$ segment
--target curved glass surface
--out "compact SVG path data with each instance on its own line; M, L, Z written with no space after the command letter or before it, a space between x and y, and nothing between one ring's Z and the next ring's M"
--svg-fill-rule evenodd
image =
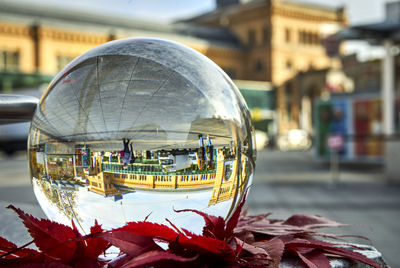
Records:
M43 210L50 219L67 224L73 219L85 233L96 219L106 228L121 226L126 222L144 220L149 214L148 221L164 223L166 217L177 225L199 233L204 223L194 213L176 213L173 209L197 209L213 215L228 217L240 200L252 180L255 162L254 142L248 109L240 93L225 73L209 59L192 49L172 42L155 39L124 39L107 43L91 50L74 60L56 76L43 96L33 119L29 137L30 171L35 194Z

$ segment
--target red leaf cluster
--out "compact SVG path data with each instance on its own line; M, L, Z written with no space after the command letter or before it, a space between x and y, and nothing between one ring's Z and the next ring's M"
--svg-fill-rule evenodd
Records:
M294 215L284 221L276 220L269 220L270 213L262 215L250 216L243 215L239 221L239 223L235 230L234 236L242 240L244 253L241 257L247 261L248 266L259 265L271 267L278 267L282 259L287 256L296 257L309 268L322 267L330 268L328 255L335 255L355 261L361 262L378 268L380 265L361 254L352 250L346 249L335 243L317 240L314 237L318 236L335 239L346 236L319 232L313 229L325 227L337 227L345 225L319 216L299 215ZM262 252L257 252L261 249L265 250ZM349 235L352 237L363 237Z
M0 253L3 253L0 259L0 266L5 265L10 266L22 267L35 264L47 264L46 266L57 263L61 267L100 267L104 265L103 261L99 260L99 255L103 253L109 247L109 243L102 239L93 237L88 238L82 237L72 222L73 228L45 219L38 219L11 205L7 208L13 209L19 216L32 237L35 244L40 251L24 248L18 248L10 242L2 238L0 241ZM102 233L103 231L100 225L99 226L96 221L94 225L91 229L91 235Z
M18 246L0 237L0 267L111 267L263 267L278 267L284 257L296 258L309 268L321 267L326 268L330 267L328 255L333 255L368 264L374 267L380 267L377 263L356 252L331 242L316 240L317 236L332 238L342 237L337 235L322 233L314 230L323 227L336 227L344 225L318 216L295 215L284 221L267 219L271 214L251 216L241 215L244 199L227 222L221 217L212 216L196 210L179 210L178 213L189 212L196 213L204 218L205 224L202 235L195 234L185 229L179 229L170 222L171 227L146 221L138 222L131 222L122 227L105 232L96 221L89 235L82 236L72 221L72 228L67 226L44 219L37 219L12 206L8 206L17 213L30 233L39 251ZM111 244L120 250L119 256L107 262L100 257ZM160 242L167 245L168 249L159 246Z

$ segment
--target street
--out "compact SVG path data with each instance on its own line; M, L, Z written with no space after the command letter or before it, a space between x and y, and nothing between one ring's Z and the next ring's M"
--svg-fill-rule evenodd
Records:
M382 168L378 166L347 166L341 168L340 182L336 184L332 183L328 165L314 162L312 151L302 152L282 152L265 150L258 153L257 160L256 178L249 195L248 205L250 214L273 212L272 218L285 218L293 214L317 214L342 223L351 224L347 227L323 230L334 233L360 235L368 237L373 242L357 239L351 239L352 242L371 244L379 250L388 264L392 267L400 267L397 263L397 257L400 253L400 248L397 243L400 236L400 227L398 223L400 219L400 187L387 182L383 179ZM28 175L28 167L25 154L21 153L9 159L2 156L0 162L0 235L20 245L29 241L29 236L15 214L6 208L10 203L37 217L45 217L37 203L31 187Z

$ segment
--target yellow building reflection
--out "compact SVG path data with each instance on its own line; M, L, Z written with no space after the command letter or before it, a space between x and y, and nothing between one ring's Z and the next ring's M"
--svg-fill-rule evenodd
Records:
M120 162L119 156L115 153L109 152L92 152L86 149L75 149L74 154L55 155L44 152L31 152L33 177L54 181L65 180L74 185L74 181L81 186L86 186L89 191L107 197L112 197L116 200L122 199L122 195L139 190L145 190L170 192L177 191L201 191L206 190L210 191L211 195L208 205L214 205L220 202L230 200L243 191L247 181L246 168L249 159L243 154L238 154L235 148L224 148L214 149L214 161L210 161L206 168L200 169L197 164L197 159L193 159L193 164L188 168L166 173L156 156L152 159L141 159L126 166ZM87 162L91 165L86 165L82 160L83 154L87 154Z
M233 198L236 193L243 190L244 181L248 178L244 177L247 158L245 157L241 160L242 166L240 175L238 169L239 167L236 155L230 155L226 153L227 149L217 149L217 159L215 168L200 170L194 167L181 172L175 172L167 173L160 171L155 171L159 165L155 164L130 164L127 169L124 169L122 164L103 161L104 157L97 155L92 155L92 167L85 171L85 177L90 191L106 196L121 194L121 190L130 191L140 190L171 191L182 191L203 190L207 189L212 190L212 196L208 205L214 205L219 202L225 201Z

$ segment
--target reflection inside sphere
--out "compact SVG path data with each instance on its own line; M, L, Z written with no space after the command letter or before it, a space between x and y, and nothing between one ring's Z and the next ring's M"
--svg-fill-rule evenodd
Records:
M189 48L167 41L151 39L126 39L111 42L91 50L74 60L55 78L42 98L33 119L29 138L30 168L34 191L43 210L50 219L69 225L72 218L83 231L87 233L96 218L105 228L115 228L127 222L144 220L147 216L149 221L164 223L166 217L179 227L199 232L204 224L197 214L189 213L177 213L173 210L196 209L212 215L227 217L241 200L252 179L254 168L254 157L252 129L248 111L240 94L229 78L209 59Z

